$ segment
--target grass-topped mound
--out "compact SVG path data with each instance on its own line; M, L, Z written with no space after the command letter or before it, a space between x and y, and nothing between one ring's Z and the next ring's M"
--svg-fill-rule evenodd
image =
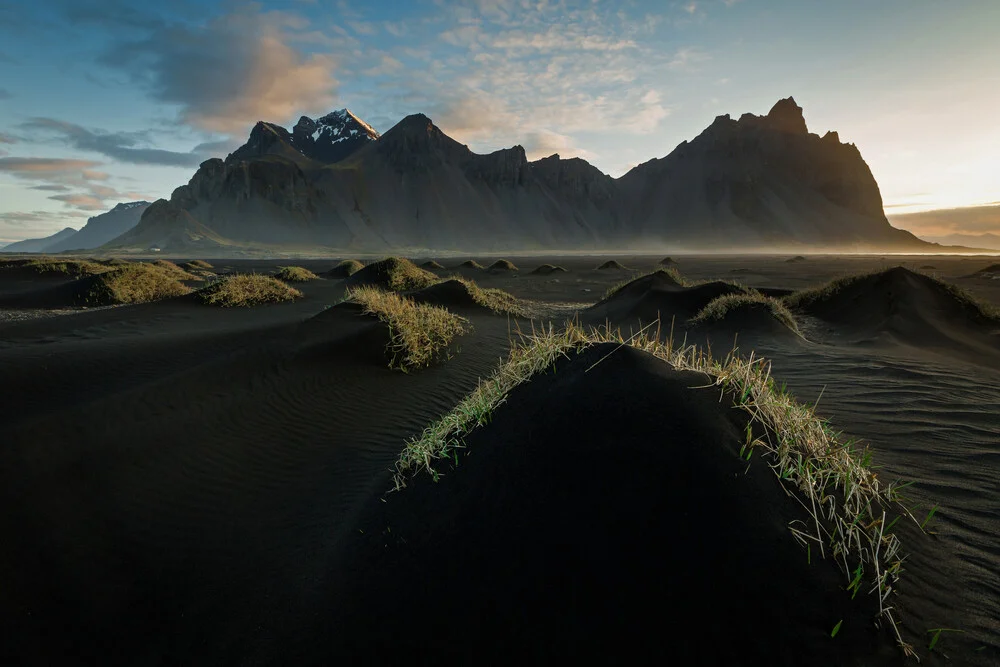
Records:
M390 367L406 371L427 366L446 352L451 342L457 337L469 331L468 321L439 306L417 303L407 297L372 286L358 286L348 288L347 301L363 306L365 313L375 316L389 327L390 342L386 349Z
M180 281L199 281L204 279L202 275L197 275L183 269L172 261L158 259L149 264L153 267L162 271L168 275Z
M499 259L492 263L488 268L489 271L498 272L512 272L520 270L513 263L505 259Z
M549 264L542 264L533 270L530 274L541 275L549 275L555 273L564 273L568 271L561 266Z
M596 267L596 270L629 270L623 265L615 260L609 260Z
M474 260L469 259L459 264L457 268L462 269L485 270L485 267Z
M74 284L77 305L102 306L142 303L185 295L191 292L191 288L186 286L171 272L147 263L135 263L117 267L93 276L86 277Z
M364 268L364 264L357 260L353 259L348 259L340 262L332 269L325 274L332 278L348 278L359 271Z
M287 266L285 267L279 267L279 271L275 275L277 279L287 282L304 282L319 279L319 276L305 268L297 266Z
M992 264L976 272L977 275L984 275L989 276L1000 275L1000 264Z
M70 259L43 257L36 258L0 260L0 268L19 269L43 275L62 276L73 278L96 275L111 270L112 266L95 261L80 259Z
M397 463L398 492L373 498L358 519L331 626L341 661L397 662L417 642L436 657L455 663L518 662L556 653L568 662L615 661L624 654L643 662L661 659L666 648L675 664L895 664L899 658L889 595L900 572L900 543L888 526L900 508L895 489L875 476L866 452L843 442L814 413L775 386L764 363L734 356L717 363L695 348L672 349L651 337L569 329L546 329L515 345L508 360L463 400L409 443ZM671 629L665 648L663 627Z
M199 297L205 304L227 307L246 307L290 301L301 297L302 293L274 277L260 274L233 274L221 278L198 292Z
M786 263L797 263L806 262L806 257L799 255L797 255L792 257L785 260Z
M185 270L192 271L210 271L214 269L213 265L206 261L197 259L186 262L182 266Z
M638 321L647 322L659 319L670 321L673 317L679 324L693 317L713 300L724 295L747 293L747 288L731 282L715 281L700 283L688 283L675 269L660 269L618 284L609 289L605 297L581 315L587 323L598 324L607 321L617 324L634 323Z
M444 270L445 267L432 259L421 264L420 267L426 270Z
M659 261L659 265L666 267L676 266L677 262L668 256Z
M798 333L798 326L794 317L781 300L763 294L755 290L751 290L745 293L737 293L725 295L712 300L690 320L694 325L722 326L735 331L755 330L753 331L776 333L782 330Z
M524 306L517 298L505 291L495 288L483 288L473 281L460 277L454 277L417 291L412 292L408 295L416 302L437 305L442 307L459 309L484 308L498 314L507 314L519 317L529 317L528 313Z
M393 291L404 291L424 288L436 283L439 279L436 275L418 267L407 259L396 257L389 257L368 265L352 274L348 279L348 284L353 286L370 285Z

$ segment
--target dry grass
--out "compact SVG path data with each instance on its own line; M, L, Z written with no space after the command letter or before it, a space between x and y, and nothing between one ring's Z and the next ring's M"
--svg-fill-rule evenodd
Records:
M818 302L824 301L834 296L844 289L849 288L861 281L873 278L887 271L883 269L869 271L843 276L817 287L801 290L782 298L785 305L792 309L804 309ZM964 288L942 280L935 276L924 273L919 273L924 277L932 281L939 287L947 291L957 302L978 313L981 317L991 320L1000 320L1000 309L988 303L982 302Z
M542 264L533 270L530 274L543 275L549 275L553 273L564 273L568 271L565 268L561 266L549 264Z
M349 277L358 271L364 268L364 264L357 260L353 259L348 259L340 262L332 269L328 273L331 277L340 278L345 278Z
M204 279L202 276L191 273L183 269L173 262L161 259L157 259L149 265L180 281L199 281Z
M91 260L40 257L24 260L9 260L4 262L4 266L25 268L41 274L53 273L62 274L74 277L81 277L101 274L110 270L114 267Z
M149 264L135 263L113 268L95 276L93 285L80 297L88 306L98 306L143 303L168 298L186 295L192 291L169 272Z
M493 271L517 271L519 270L511 261L504 259L497 260L488 267L488 270Z
M596 270L628 270L626 267L615 260L609 260L596 267Z
M189 271L199 270L200 271L211 271L215 267L204 260L195 259L197 260L192 260L183 264L183 268Z
M479 270L483 270L486 268L474 260L468 260L461 263L458 267L459 268L474 269Z
M274 276L282 281L291 282L304 282L319 279L319 276L305 268L296 266L279 267L280 270Z
M731 311L743 308L761 306L766 307L773 317L797 333L798 329L797 323L793 315L781 300L764 295L755 290L749 290L745 293L724 295L711 301L689 321L695 324L717 322L724 319Z
M530 317L530 314L521 301L506 291L496 288L482 288L472 280L454 275L451 279L461 282L467 289L470 295L476 303L498 314L508 314L517 317Z
M897 586L903 559L898 538L890 531L900 516L913 517L902 503L901 489L907 485L884 484L872 470L870 451L842 438L808 406L799 403L771 378L769 363L752 355L746 360L735 349L720 362L695 346L674 347L672 333L667 343L662 342L660 330L648 334L649 327L629 336L606 328L585 330L572 322L559 331L551 325L514 340L508 359L450 412L426 428L420 437L409 440L396 464L395 489L402 489L410 476L424 469L437 479L436 460L453 458L456 449L464 447L464 439L472 430L489 422L493 410L503 403L511 390L551 366L558 360L599 343L625 344L653 355L677 370L698 372L706 376L706 387L717 386L722 394L750 416L751 423L740 453L749 460L753 452L759 452L791 495L799 501L810 518L790 525L791 535L804 546L810 559L814 553L834 559L844 571L850 591L856 594L863 588L879 596L880 618L889 622L904 653L913 655L912 648L901 639L893 613L890 596Z
M391 340L386 350L390 368L406 371L427 366L444 353L454 338L471 330L468 321L441 307L416 303L407 297L371 286L348 288L347 300L363 306L365 313L376 316L389 327Z
M289 301L302 297L302 293L274 277L260 274L233 274L222 278L197 292L201 300L206 304L227 307L245 307Z
M424 262L419 266L422 268L428 270L442 270L446 268L437 262L432 260Z

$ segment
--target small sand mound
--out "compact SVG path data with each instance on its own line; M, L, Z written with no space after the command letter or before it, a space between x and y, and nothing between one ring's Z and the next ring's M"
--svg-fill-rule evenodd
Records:
M659 261L659 266L676 266L677 262L670 257L666 257Z
M936 266L930 265L924 265L920 266L921 271L922 270L936 270L937 268Z
M692 325L734 333L742 333L765 334L771 337L780 336L785 334L798 335L798 326L793 315L780 300L753 291L747 294L734 294L723 296L713 300L690 321Z
M555 273L564 273L568 271L561 266L549 264L543 264L531 271L531 274L538 275L549 275Z
M327 272L326 276L333 278L348 278L358 271L364 268L364 264L357 260L351 259L348 260L344 260L337 264L334 268Z
M214 269L213 265L203 260L197 259L185 263L181 266L189 271L194 270L208 271Z
M662 269L637 278L615 289L601 301L581 314L585 321L595 324L602 324L607 320L614 324L631 324L639 320L645 323L652 322L658 318L668 326L672 318L681 323L694 316L716 298L730 294L743 294L747 292L746 288L728 282L716 281L690 286L685 285L677 272L671 269Z
M619 662L660 662L667 650L672 665L803 665L892 664L899 659L890 632L872 627L878 610L875 595L851 597L835 562L812 557L789 535L789 522L808 518L798 500L786 494L769 467L755 457L750 464L740 456L746 429L746 415L720 400L719 389L691 389L707 383L703 374L679 372L645 352L604 343L560 360L553 369L514 389L483 425L466 434L454 461L435 461L442 477L418 474L399 492L385 495L380 488L360 510L343 546L344 565L333 574L331 597L338 601L324 621L331 643L330 663L395 664L410 661L414 646L448 664L514 664L556 655L566 663ZM780 650L775 648L775 628L781 628Z
M996 274L1000 274L1000 264L993 264L976 272L977 275L987 275L991 276Z
M348 285L371 285L394 291L401 291L419 289L430 286L440 280L437 276L413 264L410 260L397 257L389 257L368 265L352 274L347 280Z
M437 262L432 260L420 264L420 267L426 270L443 270L446 268Z
M275 275L277 279L287 282L305 282L320 279L317 275L305 268L296 266L288 266L286 267L279 267L280 269Z
M519 269L511 262L505 259L500 259L492 263L487 270L496 272L505 271L518 271Z
M181 281L198 281L203 279L201 276L188 272L173 262L166 260L159 259L152 262L150 265Z
M799 255L798 255L791 258L785 260L786 263L797 263L806 261L806 257Z
M499 314L508 314L516 316L526 316L525 308L517 298L505 291L494 288L482 288L473 281L460 278L453 278L407 294L415 302L439 306L454 310L473 309L483 309Z
M485 270L485 267L474 260L468 260L459 264L457 268L464 269Z
M626 267L615 260L609 260L596 267L596 270L628 270Z

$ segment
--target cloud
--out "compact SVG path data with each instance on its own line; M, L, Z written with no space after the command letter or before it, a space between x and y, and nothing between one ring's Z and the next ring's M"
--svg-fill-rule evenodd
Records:
M13 144L18 142L18 139L11 135L0 132L0 144Z
M548 130L538 130L527 135L523 146L529 160L535 160L555 154L559 154L560 158L565 159L577 157L592 161L596 156L592 152L574 147L574 142L571 137Z
M888 217L893 226L900 227L921 235L941 236L954 233L971 233L975 234L988 233L1000 234L1000 205L992 204L990 205L945 209L903 214L889 215Z
M37 211L8 211L0 212L0 239L6 242L10 242L33 238L44 238L67 226L72 226L79 228L89 215L78 211Z
M24 129L46 131L58 134L64 142L79 150L96 152L121 162L133 164L146 164L166 166L187 167L197 166L205 157L195 153L187 153L137 146L145 141L142 133L110 132L99 130L89 130L81 126L49 118L38 117L21 124Z
M302 20L292 21L287 14L259 13L251 9L218 17L203 26L180 24L166 26L143 39L118 43L102 59L103 64L125 71L156 100L180 106L179 120L201 129L228 134L245 134L255 121L264 119L282 122L304 113L320 113L333 107L337 82L332 74L336 63L328 54L304 55L291 45L296 36L288 32L306 27Z
M0 100L7 100L12 98L13 94L8 91L8 90L1 88L0 89Z
M697 12L698 6L698 2L692 1L687 3L683 6L683 10L689 14L693 15Z
M60 184L43 184L41 185L29 186L29 189L41 191L66 192L70 190L68 186Z
M14 176L32 178L42 175L63 174L75 172L97 166L101 163L88 160L51 158L13 157L0 158L0 172L10 173Z
M52 195L49 199L60 201L78 209L88 211L102 211L107 208L102 199L92 195L77 193L69 194Z

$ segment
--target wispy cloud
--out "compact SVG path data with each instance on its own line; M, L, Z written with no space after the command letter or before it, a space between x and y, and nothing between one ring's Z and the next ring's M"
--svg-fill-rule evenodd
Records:
M95 152L124 163L185 167L197 166L204 158L204 154L177 152L141 146L148 142L145 133L111 132L99 130L90 130L75 124L50 118L38 117L23 123L22 128L29 130L39 130L58 135L61 141L79 150Z
M33 184L26 187L38 191L59 193L47 197L66 206L86 211L110 209L109 201L120 201L144 199L143 195L133 192L122 192L107 184L110 178L108 173L94 169L102 164L91 160L63 158L11 157L0 157L0 172Z
M101 163L88 160L72 159L23 157L8 157L0 159L0 171L24 178L32 178L43 175L78 173L82 170L101 165Z

